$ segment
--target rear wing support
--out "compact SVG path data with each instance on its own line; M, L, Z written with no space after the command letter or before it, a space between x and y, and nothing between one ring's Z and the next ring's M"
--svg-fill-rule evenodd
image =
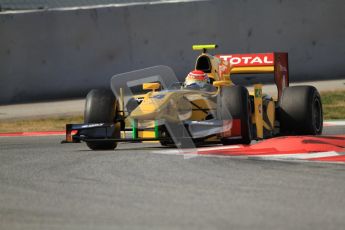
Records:
M288 58L288 53L274 53L274 80L278 90L278 100L279 102L282 94L282 92L285 87L289 87L289 77Z

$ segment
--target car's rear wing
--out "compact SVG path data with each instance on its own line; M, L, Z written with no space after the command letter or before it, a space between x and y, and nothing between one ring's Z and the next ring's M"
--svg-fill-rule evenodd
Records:
M222 59L226 61L230 64L230 72L225 74L248 74L255 73L253 74L266 73L274 73L274 80L278 90L278 100L280 99L282 92L284 88L289 86L289 81L288 58L288 53L275 53L268 53L246 54L219 54L214 56Z

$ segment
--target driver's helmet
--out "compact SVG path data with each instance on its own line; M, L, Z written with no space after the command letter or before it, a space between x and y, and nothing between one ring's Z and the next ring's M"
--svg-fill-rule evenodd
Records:
M210 84L210 80L207 74L204 72L200 70L194 70L189 73L185 79L184 86L186 88L194 88L198 89L199 88L203 88L208 84Z

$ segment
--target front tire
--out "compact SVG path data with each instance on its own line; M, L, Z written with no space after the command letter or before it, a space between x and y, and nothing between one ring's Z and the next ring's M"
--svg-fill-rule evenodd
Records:
M323 125L323 113L321 99L319 93L315 87L311 86L294 86L292 87L288 87L284 89L280 103L280 130L281 134L286 135L292 134L301 135L319 135L322 133Z
M116 99L114 95L111 90L101 89L92 89L87 95L85 104L84 117L84 123L114 123L116 112L117 107L115 103L116 103ZM113 141L93 141L86 143L89 148L93 150L111 150L116 149L117 143ZM120 136L120 128L117 126L115 126L115 129L111 136L114 138Z

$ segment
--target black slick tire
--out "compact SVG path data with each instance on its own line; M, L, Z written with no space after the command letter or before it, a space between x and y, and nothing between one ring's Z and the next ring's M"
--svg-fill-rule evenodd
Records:
M225 138L221 139L222 144L226 145L235 144L250 144L252 138L251 125L252 127L251 120L251 111L250 106L249 95L248 91L245 87L241 86L233 86L229 87L223 87L218 98L217 107L218 105L217 111L219 119L225 120L229 119L229 111L233 119L241 119L241 138L237 139Z
M92 89L87 95L85 104L84 117L84 123L113 123L115 118L116 111L116 107L115 105L116 99L114 95L111 90L103 89ZM93 150L112 150L117 147L117 143L113 141L93 141L86 143L89 148ZM120 136L120 129L116 129L112 136L112 137Z
M280 103L280 108L279 112L280 120L280 131L282 135L319 135L322 133L323 125L323 113L321 99L319 93L315 87L311 86L294 86L292 87L288 87L284 89Z

